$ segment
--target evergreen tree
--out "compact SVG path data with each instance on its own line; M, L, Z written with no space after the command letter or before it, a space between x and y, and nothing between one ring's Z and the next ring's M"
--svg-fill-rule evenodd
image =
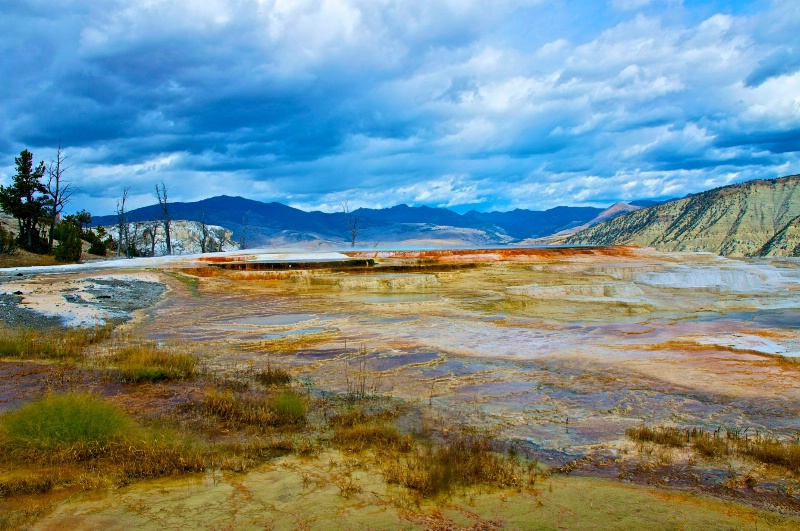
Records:
M46 207L48 206L47 189L42 180L45 174L45 165L41 161L34 171L33 164L33 156L28 150L24 150L15 158L16 168L16 173L13 178L13 183L7 187L0 186L0 208L17 219L19 227L18 241L21 246L30 251L39 252L46 251L47 243L42 241L39 228L40 221L47 216Z
M76 213L77 219L80 223L82 232L88 231L88 227L92 222L92 216L89 212L83 209Z
M59 241L54 250L55 258L60 261L67 262L76 262L80 260L82 248L81 233L81 228L80 223L75 216L68 216L57 226L56 231Z

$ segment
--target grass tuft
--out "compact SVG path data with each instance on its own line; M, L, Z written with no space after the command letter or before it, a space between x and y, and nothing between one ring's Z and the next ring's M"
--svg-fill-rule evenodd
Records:
M304 398L300 395L292 391L287 391L279 394L270 401L270 409L273 414L278 425L295 425L304 424L306 420L307 409L307 404Z
M125 347L113 355L111 361L120 369L122 381L134 383L144 381L157 382L155 381L186 379L194 376L197 369L197 358L189 354L169 351L145 344Z
M332 441L335 445L352 452L358 452L370 447L375 447L381 450L396 450L402 452L409 452L414 441L410 435L402 436L395 426L384 424L367 424L348 427L342 427L335 430Z
M2 431L4 446L11 449L31 449L41 451L57 451L78 446L87 447L104 445L129 432L131 428L131 423L125 414L112 405L91 394L79 393L80 394L52 395L26 405L16 411L6 414L2 419Z
M674 427L659 426L654 428L644 425L640 425L635 427L626 429L625 434L632 439L638 442L649 442L676 448L681 448L689 441L688 437L684 430Z
M214 390L204 396L202 406L204 412L230 424L236 429L240 424L250 426L257 425L271 425L273 417L269 407L269 403L266 397L237 394L229 390L225 391Z
M291 383L291 374L285 369L268 366L266 370L255 373L255 380L259 383L267 387L275 385L285 385Z
M0 417L0 462L9 463L11 469L22 469L35 463L38 471L36 476L8 479L0 483L0 491L9 494L23 494L31 491L46 492L55 485L79 481L82 475L79 468L71 471L70 466L83 464L105 476L116 478L125 484L130 478L157 477L205 470L206 451L168 430L150 430L140 427L119 409L89 392L47 396ZM56 467L50 470L42 468L42 464Z

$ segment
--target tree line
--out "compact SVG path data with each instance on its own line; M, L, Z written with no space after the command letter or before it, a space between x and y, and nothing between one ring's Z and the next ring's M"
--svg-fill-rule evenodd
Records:
M0 253L10 253L19 248L38 254L53 254L58 261L75 262L80 260L84 240L89 243L88 253L105 257L109 250L127 258L138 256L155 256L157 242L163 243L163 253L170 255L176 250L171 237L172 219L170 213L167 188L163 182L155 187L161 215L149 222L129 222L125 208L129 189L125 187L122 198L117 202L116 238L102 227L91 228L92 214L83 209L74 214L62 216L62 212L78 189L65 179L65 173L71 168L59 142L56 156L47 167L43 161L34 167L34 155L25 148L15 160L15 173L9 186L0 186L0 208L16 219L18 230L16 235L0 226ZM204 215L197 224L200 248L203 253L221 251L226 241L224 231L207 226ZM159 238L159 227L164 235Z
M90 253L106 255L106 247L100 235L87 229L92 219L91 214L84 210L61 218L62 211L77 190L64 176L69 167L66 163L66 157L59 142L56 157L47 167L42 160L35 168L33 154L26 149L21 152L19 157L15 157L15 172L11 186L0 186L0 208L15 218L18 226L16 237L0 226L0 252L9 253L19 247L37 254L53 253L59 261L77 261L80 257L83 241L90 242Z
M121 197L117 202L116 213L117 221L115 227L116 239L110 238L110 248L119 257L124 256L128 258L146 256L156 256L156 246L161 243L160 255L183 254L183 242L173 242L172 236L173 232L172 226L173 220L168 199L168 190L163 182L156 185L156 195L159 206L159 214L151 220L134 222L129 221L126 206L129 190L126 186ZM215 228L207 225L204 214L199 221L194 223L198 233L198 242L201 253L221 252L226 244L231 245L230 241L226 238L225 229Z

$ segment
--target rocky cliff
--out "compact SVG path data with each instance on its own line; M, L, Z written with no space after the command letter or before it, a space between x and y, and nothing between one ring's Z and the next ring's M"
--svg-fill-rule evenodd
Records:
M800 256L800 174L771 180L756 180L714 189L679 200L638 210L613 219L582 231L568 238L565 243L573 244L632 245L655 248L664 251L707 251L729 256Z

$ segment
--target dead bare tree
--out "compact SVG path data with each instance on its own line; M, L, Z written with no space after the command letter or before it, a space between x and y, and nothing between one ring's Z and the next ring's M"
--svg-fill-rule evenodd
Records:
M70 182L63 180L63 175L71 166L64 165L67 159L62 150L61 139L58 143L57 153L55 160L51 159L49 167L47 171L48 178L48 182L46 186L46 193L49 198L49 205L51 209L51 214L52 222L49 231L48 248L52 250L54 238L54 230L57 220L65 205L69 202L71 197L77 190Z
M150 256L155 256L155 249L158 227L160 223L158 220L153 220L155 221L146 222L142 234L142 239L144 244L150 247L148 254Z
M125 214L125 205L129 191L129 187L125 187L123 193L122 199L117 201L117 207L116 211L117 217L118 239L117 252L117 257L119 257L121 253L121 249L123 245L123 241L125 241L125 249L126 257L129 257L129 254L127 244L127 237L128 233L127 222Z
M140 241L139 231L144 224L140 222L135 222L127 225L129 228L132 227L132 234L129 234L129 239L126 239L126 242L130 242L133 252L131 253L129 252L129 258L131 254L134 256L134 257L140 255L139 249L139 245Z
M358 233L360 229L359 225L360 215L356 215L349 209L349 205L347 201L344 201L341 205L350 234L351 247L354 247Z
M246 236L247 232L254 232L254 228L247 223L247 218L250 212L249 210L244 214L241 227L241 231L239 243L239 248L242 250L246 249Z
M213 252L213 250L209 251L208 247L209 243L213 248L213 238L210 234L208 227L205 221L205 213L202 213L199 223L200 229L200 239L201 253ZM208 239L211 238L211 241Z
M166 255L172 255L172 248L170 234L170 225L171 221L167 196L167 189L162 180L160 189L158 183L156 186L158 201L162 211L162 221L165 233Z

